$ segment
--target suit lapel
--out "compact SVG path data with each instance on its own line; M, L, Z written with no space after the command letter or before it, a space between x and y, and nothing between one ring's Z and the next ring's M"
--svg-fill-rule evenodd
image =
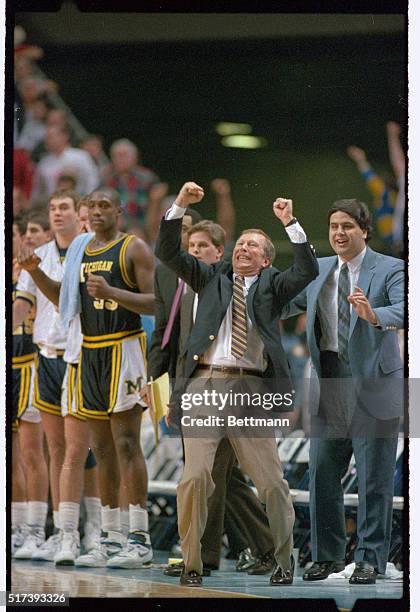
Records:
M167 273L165 280L164 278L165 285L164 289L166 290L169 300L167 301L171 304L178 286L178 278L175 273L174 273L168 269L168 275Z
M220 278L220 292L221 304L220 302L222 318L226 312L230 302L232 298L232 294L233 290L232 288L233 284L231 279L225 274L221 274L219 278Z
M255 325L255 321L254 310L253 302L256 290L258 285L260 281L261 276L259 276L257 280L251 285L248 291L247 298L246 303L247 301L247 311L253 325Z
M361 266L358 280L357 285L367 296L369 289L376 265L376 255L374 251L367 247L366 253ZM349 333L349 338L350 338L354 330L358 317L353 307L351 313Z
M313 287L313 296L315 307L315 311L316 309L317 301L321 290L328 277L337 264L338 257L332 257L331 260L320 273L314 282Z

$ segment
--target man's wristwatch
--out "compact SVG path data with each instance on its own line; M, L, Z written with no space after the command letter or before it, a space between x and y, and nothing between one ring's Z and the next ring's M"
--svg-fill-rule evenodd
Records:
M296 217L294 217L283 227L289 227L294 224L298 222L297 221Z

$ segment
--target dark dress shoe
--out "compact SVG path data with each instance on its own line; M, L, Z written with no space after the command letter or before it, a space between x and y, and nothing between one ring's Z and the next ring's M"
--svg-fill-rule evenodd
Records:
M168 576L175 577L180 577L184 569L184 563L183 561L176 564L168 566L164 571L164 574ZM203 564L203 573L202 575L207 577L211 575L211 570Z
M308 581L314 581L323 580L327 578L331 573L342 572L345 568L345 561L327 561L325 562L314 562L311 567L306 570L303 575L303 580Z
M366 562L362 561L356 563L355 568L352 575L349 580L349 584L366 585L375 584L378 573L373 566Z
M197 572L193 570L194 571L185 572L185 568L181 574L180 579L180 583L182 586L199 587L202 585L202 575Z
M267 554L257 557L253 566L246 571L250 575L262 575L270 573L273 569L275 565L275 560L272 553L267 553Z
M291 569L282 569L276 562L276 566L270 579L270 585L275 586L291 585L293 582L294 573L295 565L294 559L295 558L291 557Z
M249 547L240 552L236 564L236 571L241 572L245 572L255 565L257 559L253 557L252 553Z

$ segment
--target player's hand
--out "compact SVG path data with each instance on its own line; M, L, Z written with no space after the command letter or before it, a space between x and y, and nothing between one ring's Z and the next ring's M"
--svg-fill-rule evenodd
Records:
M36 255L32 247L22 246L19 253L17 258L17 262L21 268L29 272L34 271L38 268L40 263L41 263L41 259Z
M165 422L168 428L175 425L176 421L177 421L176 414L177 411L175 402L171 402L167 404L167 406L168 410L165 416Z
M355 163L366 161L366 155L363 149L360 148L356 146L349 146L347 149L347 154Z
M175 201L178 206L185 208L192 204L198 203L203 199L204 195L204 191L202 187L193 182L186 182L183 186L179 192Z
M104 299L111 298L112 287L108 283L103 276L91 273L89 273L87 277L86 285L87 291L90 296L94 298Z
M210 186L215 195L220 196L226 196L230 194L231 193L231 189L229 181L226 179L215 178L217 179L212 180Z
M393 121L389 121L386 125L387 132L388 136L393 137L399 137L401 132L401 128L399 124Z
M150 200L157 201L155 200L159 201L163 199L168 193L168 191L169 187L167 183L158 183L160 184L153 185L150 190L149 195Z
M348 300L353 307L359 317L365 320L374 325L378 324L377 318L368 300L363 291L359 287L355 287L354 293L352 295L348 296Z
M150 385L146 384L141 388L140 392L140 396L143 402L150 408L151 404L151 398Z
M293 203L291 199L289 199L278 197L273 204L273 211L276 217L281 220L284 225L290 222L293 218Z

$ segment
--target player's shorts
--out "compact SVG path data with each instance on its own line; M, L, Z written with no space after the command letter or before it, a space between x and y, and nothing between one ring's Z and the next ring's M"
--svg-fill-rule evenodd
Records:
M78 391L81 397L80 406L80 412L88 418L102 420L109 419L110 415L132 409L137 405L146 408L140 397L140 390L146 382L146 334L141 329L129 332L120 332L103 336L84 336L79 366Z
M67 363L66 371L63 379L61 399L61 415L64 417L70 415L84 421L87 418L80 412L79 395L77 392L78 372L78 364Z
M17 357L13 358L12 373L13 392L12 411L12 431L18 431L20 420L35 423L39 423L41 419L38 409L33 406L34 378L35 374L34 355L30 355L23 357Z
M47 358L40 354L38 356L38 360L34 385L34 398L33 403L40 411L60 416L62 408L61 405L62 387L67 365L62 356L65 351L58 351L57 357L53 358Z

